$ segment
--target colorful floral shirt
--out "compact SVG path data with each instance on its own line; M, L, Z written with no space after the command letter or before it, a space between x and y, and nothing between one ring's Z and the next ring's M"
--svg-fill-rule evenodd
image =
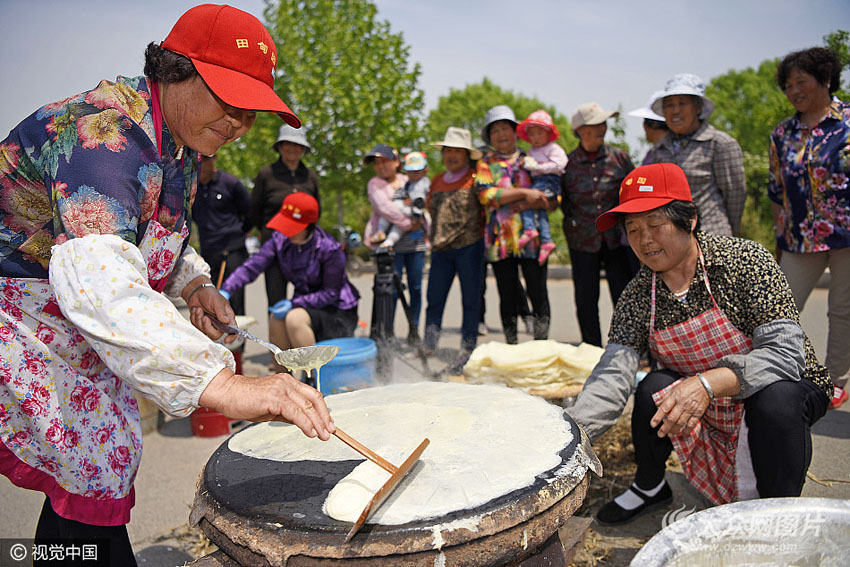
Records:
M514 211L513 202L499 207L498 203L503 189L531 187L531 177L526 170L514 164L513 165L497 154L491 154L478 161L474 184L480 203L490 212L485 231L485 246L488 259L493 262L512 257L531 258L536 259L540 250L535 238L520 251L518 243L522 230L522 221L520 213ZM524 155L521 151L520 158Z
M600 251L603 241L610 250L627 245L620 224L602 233L596 229L595 222L599 215L618 205L620 184L634 166L627 153L619 148L604 144L592 159L580 145L570 154L566 169L561 181L562 192L561 207L563 214L563 228L570 249L582 252L595 253Z
M141 429L134 387L170 414L184 417L193 411L206 384L225 367L234 368L231 352L207 338L184 318L165 295L178 296L190 280L209 273L209 266L187 245L190 204L197 184L198 155L189 149L177 160L175 141L163 124L159 148L149 84L142 78L118 78L115 83L104 81L92 90L43 107L20 123L0 145L0 445L0 471L19 486L46 492L59 516L94 525L126 524L134 500L132 487L141 454Z
M834 99L827 113L817 126L810 129L801 122L797 114L779 124L772 133L770 139L770 175L768 189L769 199L782 206L776 228L779 249L797 253L810 253L842 248L850 246L850 186L847 181L850 174L850 104Z

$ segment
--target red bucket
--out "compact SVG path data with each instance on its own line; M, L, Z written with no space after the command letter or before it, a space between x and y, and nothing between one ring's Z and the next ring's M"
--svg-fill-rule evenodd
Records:
M201 437L213 437L231 434L231 426L232 420L218 412L210 409L201 407L196 410L190 417L190 421L193 435ZM241 357L242 353L239 349L232 353L235 360L237 374L242 374L242 362Z
M232 420L218 412L210 409L201 407L196 410L190 417L191 426L193 435L201 437L212 437L231 434L231 424Z

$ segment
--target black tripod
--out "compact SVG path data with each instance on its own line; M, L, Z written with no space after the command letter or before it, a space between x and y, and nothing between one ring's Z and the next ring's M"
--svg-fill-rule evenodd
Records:
M378 349L377 358L377 371L379 376L386 376L390 372L394 349L391 343L394 338L393 322L394 310L394 292L399 296L409 326L408 343L416 348L417 354L423 365L423 375L429 378L434 377L434 373L430 370L410 307L404 292L404 286L393 268L394 253L390 250L383 249L374 253L377 269L374 279L372 315L370 336L376 343Z

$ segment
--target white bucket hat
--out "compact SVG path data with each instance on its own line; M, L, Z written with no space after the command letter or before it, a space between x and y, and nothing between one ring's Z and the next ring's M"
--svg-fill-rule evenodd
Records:
M518 123L515 117L513 110L509 107L505 105L498 105L489 109L485 116L485 123L481 132L481 139L488 145L490 145L489 129L492 124L499 121L506 121L510 122L515 130Z
M469 153L471 159L476 160L482 158L482 152L472 146L471 139L471 134L469 130L456 127L449 127L442 141L435 142L431 145L440 149L446 147L466 149Z
M660 96L651 105L651 110L660 115L663 115L663 99L668 96L679 95L691 95L700 97L702 100L702 108L699 117L700 120L705 120L712 114L715 108L715 104L712 100L705 96L705 85L701 78L695 74L685 73L681 73L676 75L667 82L664 89L660 92Z
M665 122L664 116L656 113L651 108L654 102L663 96L663 91L654 91L645 106L628 112L628 115L631 116L663 122Z
M276 151L278 144L285 141L297 144L307 149L306 152L310 152L314 149L307 142L305 129L303 126L297 129L292 127L287 124L285 124L280 127L277 140L273 143L273 147Z
M581 126L590 125L595 125L605 123L608 119L619 115L619 111L606 111L596 102L581 104L576 110L571 119L571 127L574 131L578 130Z

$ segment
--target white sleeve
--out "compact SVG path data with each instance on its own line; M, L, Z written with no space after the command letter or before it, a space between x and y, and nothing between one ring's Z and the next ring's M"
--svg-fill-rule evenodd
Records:
M49 268L49 278L62 313L80 332L112 372L138 390L169 414L178 417L186 416L197 408L200 395L212 379L224 368L235 369L233 356L224 346L213 342L181 315L168 298L152 289L147 282L146 265L139 249L115 235L90 235L85 237L72 239L53 247Z
M172 298L179 298L187 283L200 276L211 277L211 270L209 266L200 255L196 252L192 246L187 246L182 254L163 291L164 294Z

